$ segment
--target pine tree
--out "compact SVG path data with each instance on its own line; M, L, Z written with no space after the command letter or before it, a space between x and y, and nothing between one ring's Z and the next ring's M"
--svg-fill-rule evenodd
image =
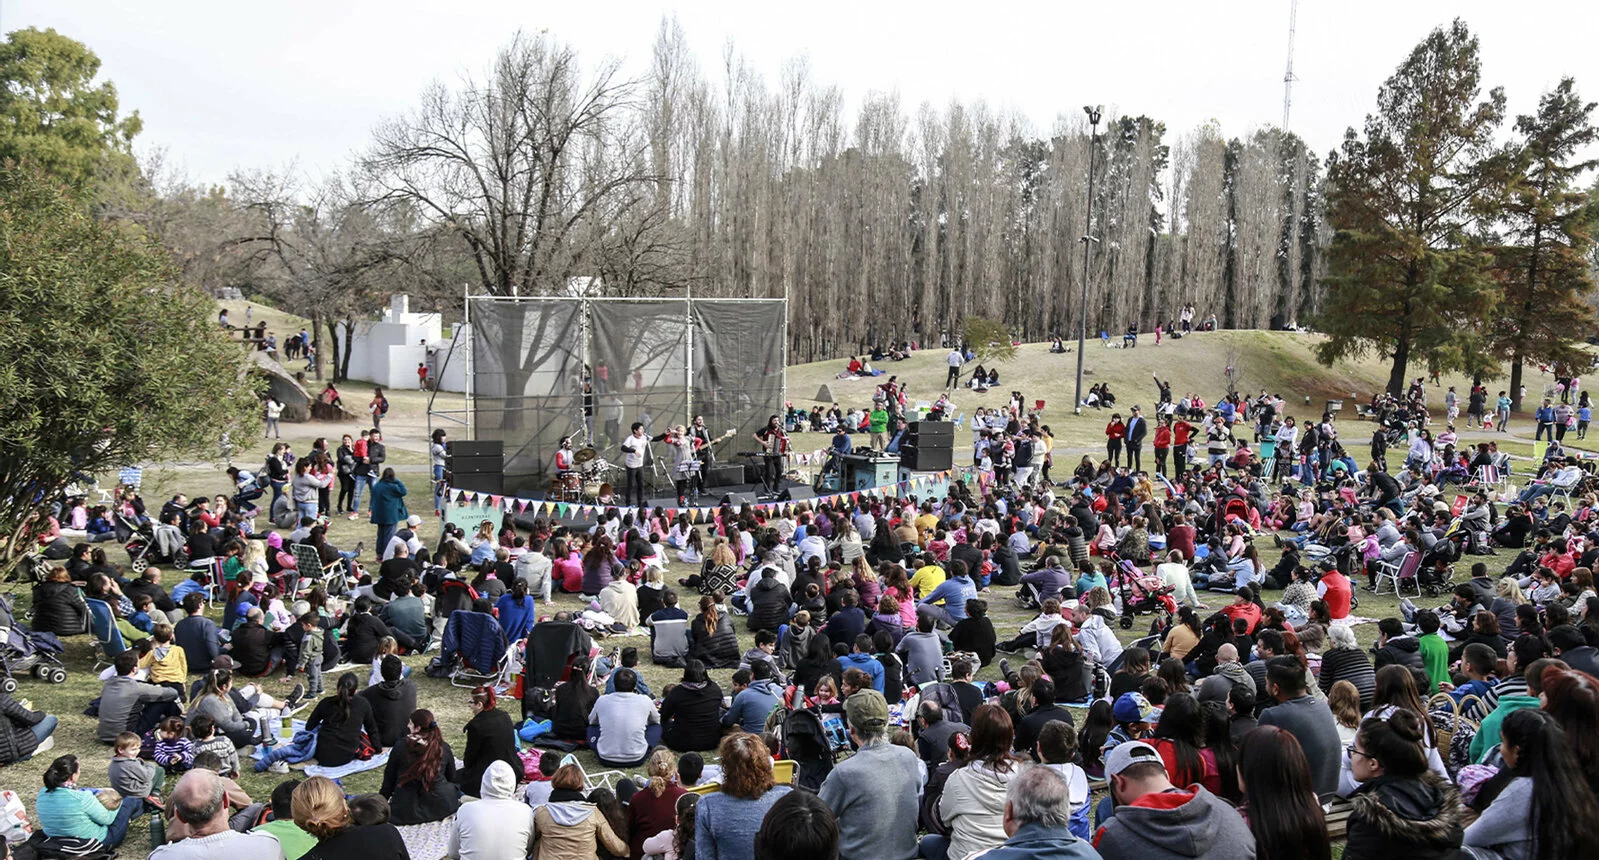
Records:
M1517 141L1500 218L1505 234L1503 244L1495 248L1495 268L1505 291L1500 312L1491 331L1495 354L1511 362L1510 390L1518 410L1524 363L1531 361L1569 368L1585 358L1575 343L1592 331L1596 316L1587 301L1595 286L1588 256L1593 251L1591 201L1577 183L1583 174L1599 165L1596 159L1577 160L1599 137L1599 130L1589 122L1596 105L1581 101L1569 77L1541 98L1536 115L1522 115L1516 120Z
M1393 361L1387 390L1401 393L1412 360L1445 370L1478 366L1478 332L1498 293L1489 274L1491 259L1470 236L1488 204L1496 163L1493 135L1504 116L1505 97L1497 87L1481 100L1479 43L1461 20L1451 25L1434 31L1418 45L1378 92L1378 112L1366 118L1364 140L1351 128L1329 162L1328 219L1335 232L1329 253L1328 296L1317 326L1330 337L1318 347L1318 358L1325 364L1373 351Z

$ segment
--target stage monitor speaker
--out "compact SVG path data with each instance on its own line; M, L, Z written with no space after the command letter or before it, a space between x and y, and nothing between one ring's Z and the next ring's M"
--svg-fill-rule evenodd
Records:
M945 441L952 445L954 438L954 426L952 422L944 421L919 421L909 423L908 432L910 437L924 443Z
M704 472L706 487L720 487L745 483L745 468L743 464L737 463L721 464L707 468Z
M647 500L647 505L652 511L656 508L667 509L674 509L679 507L679 500L675 497L652 498Z
M814 490L811 486L797 485L790 487L783 492L782 497L782 501L802 501L815 499L816 495Z
M721 504L728 505L736 509L742 505L748 504L752 505L758 502L758 497L756 493L752 492L736 492L725 495L721 500Z
M493 455L474 455L470 456L454 455L446 458L446 464L447 470L455 474L492 473L498 473L503 471L503 459L499 454Z
M901 448L901 466L916 471L944 471L953 468L953 450L947 447L941 448L918 448L906 446Z

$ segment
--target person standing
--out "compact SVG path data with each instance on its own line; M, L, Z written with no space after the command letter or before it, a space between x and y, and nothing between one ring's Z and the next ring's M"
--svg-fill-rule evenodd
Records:
M634 422L631 426L631 434L622 441L620 446L624 453L624 462L626 474L626 481L624 495L624 504L635 504L640 507L645 505L643 472L649 441L640 422Z
M1550 441L1554 441L1555 412L1550 398L1544 398L1541 406L1536 409L1534 415L1536 424L1535 437L1535 442L1547 437Z
M381 388L374 388L373 398L369 401L368 410L372 418L372 425L375 430L380 428L382 418L386 415L389 408L388 400L384 395Z
M1126 426L1119 413L1113 413L1110 420L1105 429L1107 457L1113 467L1119 467L1121 462L1121 454L1123 443L1126 433Z
M339 484L339 492L336 500L335 513L354 513L356 459L354 451L354 443L350 434L343 434L340 447L335 451L336 463L336 471Z
M883 401L879 399L874 399L873 406L868 417L868 428L871 438L871 448L880 452L886 450L888 443L888 432L889 414Z
M1511 400L1508 396L1506 391L1500 391L1496 400L1495 409L1498 422L1497 431L1502 433L1506 431L1511 410Z
M269 436L281 439L280 426L280 418L285 406L270 394L266 399L264 406L265 412L265 430L263 438Z
M964 356L958 345L949 352L946 358L948 369L944 389L953 389L958 387L962 367L964 363Z
M386 548L397 530L398 523L407 519L409 514L404 501L407 491L405 485L396 478L393 468L385 468L379 480L372 486L370 508L370 522L377 527L376 543L379 553Z
M1147 421L1142 415L1140 406L1134 405L1131 409L1131 413L1126 423L1125 440L1129 471L1135 475L1141 470L1141 452L1143 443L1147 433Z

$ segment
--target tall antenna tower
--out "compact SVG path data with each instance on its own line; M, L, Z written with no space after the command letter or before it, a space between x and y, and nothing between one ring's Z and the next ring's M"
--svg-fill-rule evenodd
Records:
M1290 0L1290 16L1288 40L1287 63L1284 78L1284 95L1282 128L1285 133L1289 127L1291 104L1292 83L1297 79L1293 70L1293 65L1297 9L1297 0Z

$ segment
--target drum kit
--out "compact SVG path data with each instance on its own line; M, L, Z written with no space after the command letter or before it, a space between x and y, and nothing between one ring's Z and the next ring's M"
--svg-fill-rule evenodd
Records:
M601 457L594 447L586 447L575 452L574 459L576 468L551 480L550 498L562 501L597 501L611 491L609 476L618 467Z

